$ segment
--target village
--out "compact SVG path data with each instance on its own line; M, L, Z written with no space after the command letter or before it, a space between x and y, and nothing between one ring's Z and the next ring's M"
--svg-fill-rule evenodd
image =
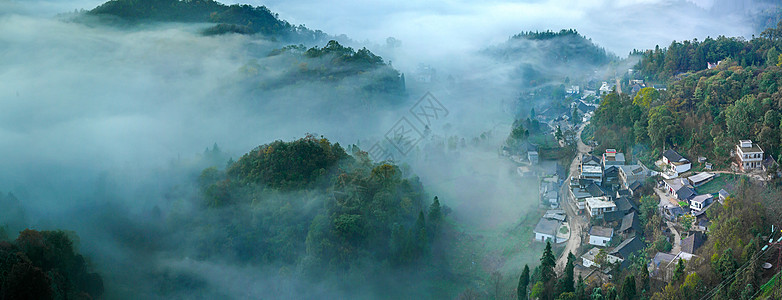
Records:
M737 140L731 152L733 162L728 170L718 170L704 157L697 157L694 162L674 149L662 149L662 154L653 164L647 165L608 146L602 153L594 153L596 142L582 140L581 134L599 105L600 97L615 90L621 91L620 81L616 79L616 86L603 81L598 90L583 90L578 86L570 86L565 89L573 113L546 114L546 110L534 117L541 123L545 123L563 146L568 143L575 146L576 154L567 170L561 163L540 159L542 149L529 142L520 147L527 155L503 153L518 165L517 173L521 176L538 176L540 184L540 208L545 211L534 228L534 241L540 243L550 242L559 255L556 264L558 274L564 270L569 252L578 257L574 272L588 283L605 284L611 280L615 270L627 268L642 251L647 251L651 259L647 267L651 279L663 284L671 282L677 267L682 268L680 261L687 262L696 256L696 250L707 240L710 223L708 211L716 205L721 205L730 195L737 180L742 177L758 181L767 180L771 171L779 175L777 162L758 145L749 140ZM642 199L654 199L656 213L662 220L658 239L654 240L644 227L640 208ZM648 86L641 80L629 80L628 85L630 93L634 94ZM665 90L663 85L648 85L657 90ZM562 130L570 131L569 135L562 136ZM581 120L572 120L577 115Z

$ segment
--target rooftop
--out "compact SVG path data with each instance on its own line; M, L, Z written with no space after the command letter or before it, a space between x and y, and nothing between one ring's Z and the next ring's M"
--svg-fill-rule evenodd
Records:
M743 154L744 153L750 153L763 152L763 150L755 143L754 143L750 140L740 140L740 142L737 146Z
M677 197L681 200L688 200L699 194L695 191L695 189L689 186L685 186L676 191L676 193Z
M612 201L608 201L606 197L589 197L591 198L586 198L585 200L588 206L592 209L599 208L604 208L613 207L617 206Z
M695 249L696 250L705 243L705 239L702 233L696 232L681 241L681 251L687 253L694 254Z
M674 260L676 257L676 255L668 253L661 252L657 252L652 260L653 265L656 267L663 263L666 265L670 262Z
M703 203L708 200L712 198L713 197L709 194L701 194L703 195L698 195L692 198L691 201L694 202L699 203Z
M605 196L606 194L605 190L602 188L597 184L593 182L586 187L587 192L593 197L598 197Z
M637 181L636 181L631 184L630 183L629 189L634 191L642 186L641 182Z
M668 159L669 162L688 162L688 160L682 156L682 155L675 151L671 149L667 149L663 154L664 157Z
M608 152L605 156L604 154L605 161L613 162L614 161L619 162L623 162L625 161L625 157L623 153L612 153L612 155L609 155Z
M715 174L710 173L706 172L702 172L695 175L691 176L687 178L691 183L697 183L712 179L715 175Z
M618 166L625 175L637 175L642 173L646 170L640 165L637 164L633 165L622 165Z
M557 220L547 219L542 217L535 228L534 232L554 236L556 236L556 233L560 226L561 222Z
M560 222L565 220L566 219L566 215L564 211L560 210L550 210L546 212L542 218L546 219L550 219L560 221Z
M621 258L625 260L632 254L638 251L643 249L645 245L641 239L636 236L625 240L613 250L610 254Z
M610 237L609 238L613 236L613 230L614 229L600 226L592 226L590 229L589 234L593 236L608 237Z
M632 209L638 210L637 206L627 197L623 196L616 199L615 203L617 207L617 210L624 212L630 211Z
M636 212L631 212L633 213L628 214L622 219L622 223L620 228L620 232L624 232L630 229L636 230L636 231L640 229L640 223L639 219L635 213Z
M605 212L603 218L606 222L608 222L621 221L624 216L624 212L618 210L614 210L616 211Z
M665 179L663 180L675 193L683 187L688 185L689 183L684 180L685 179L679 178L675 178L671 179Z
M582 157L582 164L585 164L592 163L596 165L599 165L600 163L600 159L597 157L593 155L588 154L584 154Z
M582 168L582 174L585 173L589 173L602 174L602 169L600 166L588 165L583 165Z
M599 248L592 248L581 256L581 257L591 261L594 261L596 257L600 250Z

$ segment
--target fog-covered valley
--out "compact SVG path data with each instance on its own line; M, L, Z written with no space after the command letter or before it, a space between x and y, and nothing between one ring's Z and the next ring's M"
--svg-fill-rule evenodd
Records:
M103 3L99 1L0 1L0 193L1 240L13 241L22 230L66 230L77 252L84 256L86 272L101 275L101 289L91 280L65 280L45 295L111 299L202 298L328 298L454 298L470 290L484 297L501 298L489 287L491 273L500 273L503 290L512 290L523 264L536 264L542 246L531 242L529 220L538 209L539 182L518 176L516 164L501 155L515 120L527 118L531 109L559 101L555 92L565 81L598 82L638 61L625 53L684 38L729 35L749 36L757 33L747 18L766 8L769 3L746 1L745 9L718 22L713 20L716 3L677 1L541 1L487 4L462 2L392 3L248 1L252 5L264 5L294 26L305 23L308 29L289 29L304 34L275 36L249 25L212 35L204 34L214 23L138 19L127 23L86 12ZM575 28L568 41L537 39L537 32ZM399 144L397 126L403 120L413 126L412 145ZM424 102L443 108L436 116L415 114ZM442 217L431 217L435 196L442 207ZM8 286L2 286L5 298L15 299ZM694 13L688 17L670 12L679 10ZM232 33L241 30L260 30L251 34ZM572 56L551 55L552 49ZM319 29L312 39L301 38Z

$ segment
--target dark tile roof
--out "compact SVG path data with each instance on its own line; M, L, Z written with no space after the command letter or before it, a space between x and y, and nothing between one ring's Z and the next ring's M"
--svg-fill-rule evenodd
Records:
M695 196L698 195L694 188L693 188L689 186L684 186L676 192L678 199L679 199L684 201L689 200Z
M630 229L637 231L640 229L640 222L635 212L633 212L624 216L620 229L620 232L624 232Z
M665 213L665 218L669 220L674 220L685 213L685 212L681 207L677 206L669 206L664 209Z
M626 214L627 213L632 210L638 211L638 207L627 197L619 197L615 202L618 211L621 211Z
M605 191L598 185L596 183L592 182L591 184L587 186L587 192L593 197L598 197L606 195Z
M619 175L619 168L618 168L615 166L610 166L604 170L604 177L618 177Z
M671 149L669 149L664 152L663 156L667 158L669 162L670 161L673 162L677 162L681 161L685 158L677 152Z
M596 109L594 106L588 105L581 101L578 101L578 109L585 113L588 112L594 111Z
M601 163L600 158L597 157L593 155L588 154L584 154L582 157L582 164L588 163L593 161L597 164L599 164Z
M617 246L610 254L621 258L626 261L630 256L632 254L643 249L645 246L643 242L638 236L634 236L634 237L627 239Z
M603 218L605 222L609 222L620 221L625 216L624 212L620 211L616 210L618 211L614 211L606 212L604 213Z
M681 251L687 253L694 254L695 249L696 250L705 243L704 235L700 232L696 232L685 238L681 243Z
M617 194L617 198L626 197L631 197L631 194L629 190L625 189L620 189L622 190L618 190L616 194Z

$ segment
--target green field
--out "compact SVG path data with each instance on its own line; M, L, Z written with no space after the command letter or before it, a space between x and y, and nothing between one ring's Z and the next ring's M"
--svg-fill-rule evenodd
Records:
M724 189L729 192L733 191L736 184L741 177L746 177L745 175L731 174L725 174L723 173L718 176L712 180L696 188L697 191L701 194L709 194L718 193L720 189Z
M515 288L524 265L528 264L531 269L538 265L545 245L534 241L534 228L545 209L531 209L522 215L517 222L500 229L484 230L465 227L455 223L450 224L455 227L448 234L454 235L446 253L448 257L444 260L450 264L452 277L439 281L436 288L439 295L455 298L467 287L483 292L491 290L490 278L493 271L498 271L502 276L502 288L505 298L510 295Z

